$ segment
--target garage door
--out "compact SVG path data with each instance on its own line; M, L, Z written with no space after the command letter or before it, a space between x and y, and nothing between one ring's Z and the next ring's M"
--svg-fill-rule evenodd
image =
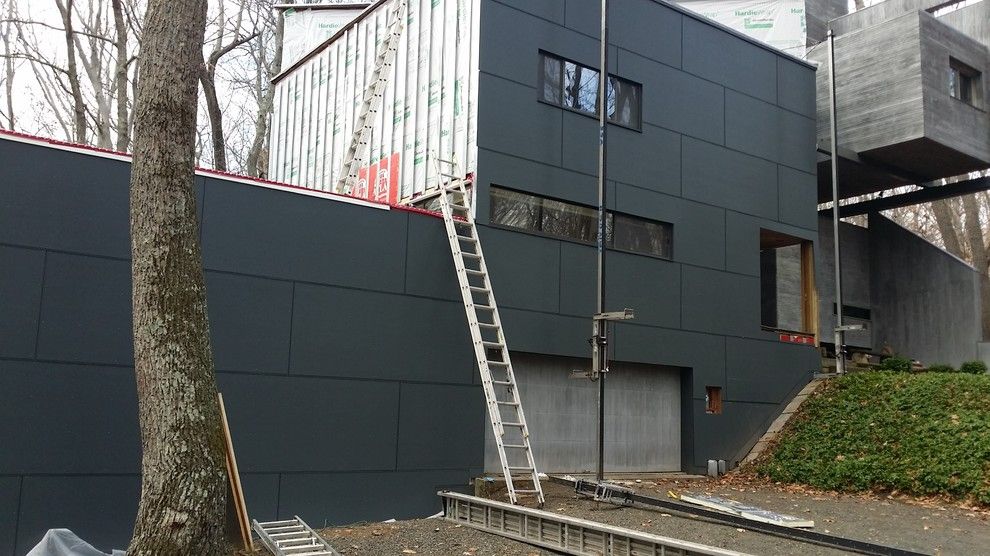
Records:
M655 472L680 470L680 372L677 368L621 363L612 363L606 389L605 472ZM588 360L514 353L512 358L538 467L541 472L592 472L597 466L597 384L585 379L569 379L570 370L588 368ZM490 425L486 423L486 471L501 472Z

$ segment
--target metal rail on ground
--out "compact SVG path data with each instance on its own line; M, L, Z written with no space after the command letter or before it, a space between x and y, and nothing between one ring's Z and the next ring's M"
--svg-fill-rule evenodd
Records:
M447 491L440 491L445 519L459 524L571 555L620 556L690 556L703 555L726 556L746 556L743 553L637 531L539 510Z
M878 556L926 556L922 553L819 532L760 522L692 505L682 502L643 495L626 488L584 480L573 480L555 476L549 476L550 481L575 488L576 493L591 496L598 500L625 506L634 503L702 518L720 524L767 534L779 537L857 553Z

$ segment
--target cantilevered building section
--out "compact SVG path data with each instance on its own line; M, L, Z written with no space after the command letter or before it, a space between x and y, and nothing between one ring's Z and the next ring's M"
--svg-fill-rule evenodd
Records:
M985 0L940 17L933 15L941 1L915 0L907 2L885 2L835 20L831 25L835 33L836 93L840 165L842 197L849 197L905 184L916 184L990 167L990 119L987 112L988 69L989 63L987 21L989 3ZM808 58L821 64L817 76L819 145L829 144L828 82L827 43L810 50ZM819 166L820 200L831 198L828 163L823 159Z

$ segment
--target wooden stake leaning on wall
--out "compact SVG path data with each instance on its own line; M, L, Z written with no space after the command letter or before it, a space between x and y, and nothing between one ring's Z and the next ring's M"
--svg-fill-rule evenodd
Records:
M230 487L230 493L232 497L243 544L246 550L254 551L254 547L250 523L247 512L232 442L222 394L218 393L218 397L222 422L222 427L225 443L226 461Z

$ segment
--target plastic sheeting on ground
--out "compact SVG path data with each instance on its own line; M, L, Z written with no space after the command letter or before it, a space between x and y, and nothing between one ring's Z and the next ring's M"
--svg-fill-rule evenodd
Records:
M26 556L125 556L126 552L119 550L113 550L109 555L97 549L80 538L69 529L49 529L40 542L28 552Z

